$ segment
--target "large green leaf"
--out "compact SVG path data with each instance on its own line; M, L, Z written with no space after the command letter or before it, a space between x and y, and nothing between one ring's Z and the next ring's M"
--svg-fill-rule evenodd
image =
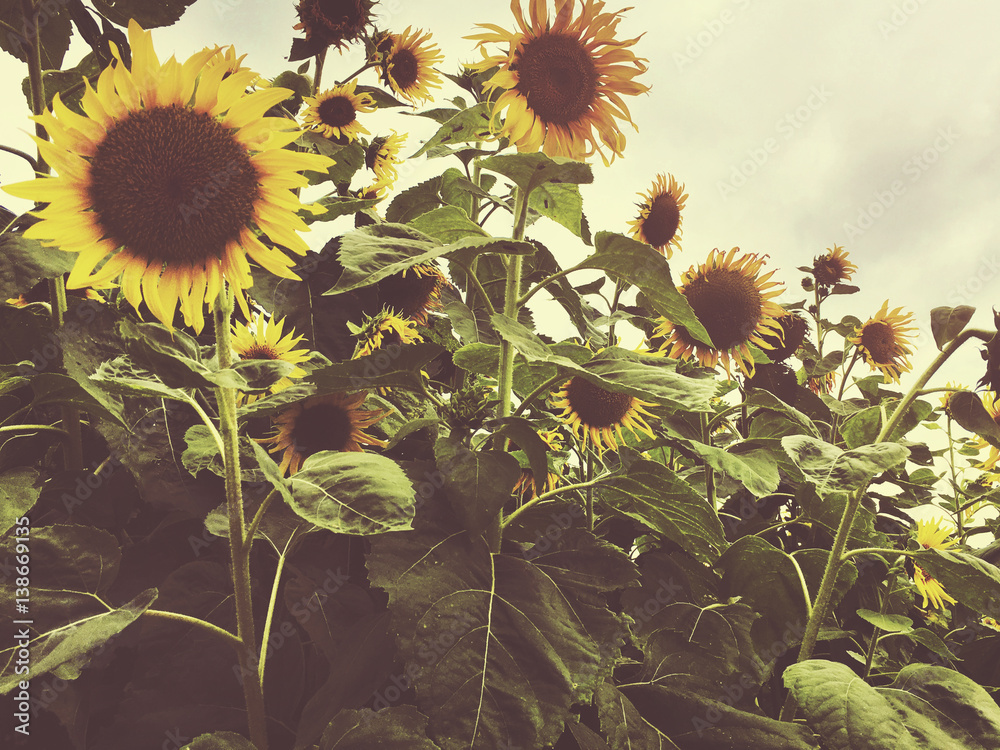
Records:
M121 26L127 26L130 20L134 19L145 29L172 25L181 17L189 6L193 4L196 0L94 0L94 7L110 20Z
M324 451L308 457L301 468L289 481L292 499L289 506L303 518L318 527L345 534L366 535L409 529L414 515L414 492L412 484L397 463L386 457L370 453Z
M893 415L900 402L893 401L864 409L850 416L842 425L841 433L848 448L854 448L871 443L875 440L883 426L883 408L886 420ZM890 442L898 441L931 414L933 410L931 404L921 400L915 400L886 440Z
M678 746L645 720L634 706L617 687L610 683L606 682L599 686L595 696L595 702L602 731L608 739L608 746L613 750L678 750Z
M852 491L862 487L878 474L905 461L909 454L907 449L895 443L879 443L862 446L846 452L831 444L805 435L793 435L782 438L782 446L807 479L816 487L818 493L824 497L833 493Z
M43 70L61 69L64 56L69 47L72 34L72 27L69 15L65 10L65 2L52 2L34 3L38 6L38 17L34 24L26 23L22 10L23 4L17 0L0 0L0 18L13 30L5 29L0 34L0 47L23 62L27 61L26 53L28 46L33 44L34 35L37 28L41 43L41 66Z
M31 379L31 385L34 395L32 406L40 406L50 404L67 405L88 413L93 417L116 422L124 426L121 416L116 408L111 408L86 390L72 377L56 373L39 373Z
M529 207L565 227L578 237L584 238L583 229L585 225L582 210L583 201L578 185L574 184L546 183L533 190L529 199Z
M866 683L846 665L820 659L813 659L790 666L784 673L784 683L793 696L809 728L822 738L823 746L829 750L925 750L928 746L917 743L886 698Z
M449 205L433 209L421 215L409 222L409 226L446 244L452 243L470 237L489 237L488 233L483 230L479 225L469 219L465 211L457 207Z
M694 339L707 345L711 342L709 335L695 315L685 297L677 289L673 281L668 261L650 246L619 234L599 231L595 236L595 254L574 268L590 268L601 269L638 287L643 293L655 311L676 325L683 326Z
M77 255L57 248L43 245L37 240L25 238L22 234L9 232L0 236L0 299L15 298L20 294L26 293L42 280L60 277L71 270ZM0 32L0 38L6 36Z
M522 472L517 460L503 450L471 451L457 437L444 437L435 442L435 455L438 467L444 476L444 487L450 503L458 518L469 533L475 536L482 534L506 502L510 501L512 491Z
M490 130L489 125L492 106L489 102L482 102L472 107L460 111L441 125L438 131L413 154L409 158L414 158L429 152L436 147L460 143L472 142L486 139L490 137Z
M932 576L940 581L948 593L970 608L982 612L994 612L1000 599L1000 568L972 555L960 551L933 549L921 549L916 554L914 560Z
M254 744L241 735L231 732L212 732L214 733L199 735L190 743L183 746L182 750L258 750Z
M319 745L319 750L368 750L375 747L390 750L437 750L438 746L426 737L428 719L412 706L403 705L386 708L376 713L368 709L341 711L325 730Z
M597 491L604 504L617 513L638 521L664 537L683 547L691 556L706 564L714 564L727 546L721 522L714 508L688 484L661 463L648 460L638 460L631 465L625 475L615 477L600 485Z
M35 468L19 467L0 473L0 536L4 535L21 518L33 507L39 496L41 491L40 473Z
M112 394L131 396L145 396L160 399L167 399L191 403L192 397L185 389L168 387L154 373L140 368L127 357L122 356L101 364L91 378L100 388Z
M520 188L530 193L537 187L547 183L560 183L583 184L593 182L593 172L588 164L564 157L550 157L540 152L492 156L479 160L481 168L506 176Z
M771 452L765 448L754 448L740 444L719 448L695 441L683 440L684 445L690 450L698 455L713 469L720 471L737 480L755 496L762 497L771 494L778 488L779 476L777 464Z
M429 734L443 750L495 750L496 746L538 748L556 743L575 703L589 702L618 651L627 629L623 620L605 607L600 596L618 586L622 578L615 568L632 569L627 557L619 551L611 569L606 559L596 572L578 567L604 546L591 536L589 546L577 538L571 551L561 548L562 536L553 545L566 556L547 558L545 568L516 555L492 554L482 537L471 537L455 523L450 506L430 494L421 507L412 532L374 537L368 563L371 583L387 591L399 648L415 687L418 708L430 717Z
M384 347L367 356L327 366L313 371L304 380L309 383L315 383L319 394L325 393L397 387L420 391L425 381L421 371L429 362L446 350L435 343L419 343L410 345Z
M948 411L957 423L964 428L981 436L995 447L1000 447L1000 427L985 408L979 396L971 391L959 391L951 394L948 403Z

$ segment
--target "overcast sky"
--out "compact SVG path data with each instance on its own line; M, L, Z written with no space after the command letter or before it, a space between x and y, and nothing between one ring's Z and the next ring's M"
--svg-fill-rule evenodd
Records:
M624 232L635 213L636 192L647 189L658 171L672 172L688 189L683 248L671 262L675 277L717 246L767 254L789 291L780 301L803 300L798 267L837 242L858 266L858 296L834 298L823 308L830 318L852 313L865 320L886 300L913 312L926 331L932 306L968 304L979 308L972 325L991 328L990 306L1000 303L1000 149L1000 57L993 52L1000 21L1000 4L969 0L845 0L837 4L779 0L702 0L664 4L636 0L619 30L629 37L647 32L634 49L650 62L643 80L652 92L628 102L639 131L628 129L625 156L609 168L595 163L596 184L584 187L585 207L592 229ZM235 44L251 66L270 78L292 65L285 63L296 19L292 0L198 0L175 27L153 32L161 60L175 52L181 60L207 44ZM399 31L410 24L431 30L448 57L440 68L453 73L459 62L477 59L467 36L479 21L514 27L508 2L455 0L381 2L381 27ZM4 143L31 151L20 84L24 67L3 54L0 81L5 102L1 134ZM970 346L932 383L958 377L971 386L983 370L976 346ZM0 175L5 182L29 178L24 162L0 153ZM354 70L357 57L330 54L328 81ZM447 166L437 161L406 173L402 186L424 179ZM544 240L577 253L571 234L552 226ZM914 369L922 369L934 355L929 332L922 337ZM419 120L396 115L390 125L403 132ZM76 43L65 63L74 64L87 50ZM430 130L411 132L410 153ZM461 93L448 87L437 98Z

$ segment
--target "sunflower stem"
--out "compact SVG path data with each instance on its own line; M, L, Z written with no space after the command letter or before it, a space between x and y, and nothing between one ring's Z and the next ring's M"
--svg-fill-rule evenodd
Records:
M802 662L811 658L817 642L820 628L828 616L837 578L841 568L852 556L863 553L882 552L879 548L858 549L845 553L849 533L867 487L867 482L850 495L836 533L812 611L808 619L796 662ZM969 339L976 337L988 342L994 333L969 328L961 333L946 346L922 374L900 403L875 439L875 443L885 442L903 418L921 390L942 365ZM796 703L790 692L778 718L784 721L794 720ZM906 552L893 551L898 555Z
M33 39L27 39L18 35L23 43L26 61L27 61L32 113L36 116L43 113L45 106L44 82L42 76L40 32L40 25L37 21L37 8L32 0L21 0L21 8L25 29L34 29ZM40 174L50 174L50 169L39 149L37 160L37 167L36 171ZM42 124L35 122L35 135L44 140L49 139Z
M269 637L283 569L290 551L295 540L298 529L296 528L290 535L284 549L279 555L275 573L261 640L261 644L267 644ZM263 648L261 652L258 667L258 679L263 686L267 653L267 648Z
M223 448L231 559L237 621L237 636L242 646L237 651L241 677L247 710L250 739L259 750L267 750L267 732L265 707L255 635L250 572L250 556L253 540L247 537L242 494L235 389L220 386L216 390L216 394ZM234 299L232 289L226 284L221 291L215 305L214 320L217 357L220 369L230 368L234 360L231 327Z
M18 156L27 161L35 172L39 171L39 165L36 159L25 152L18 149L0 144L0 151L6 152Z
M317 54L315 60L316 72L314 79L314 96L319 94L326 57L327 49L324 49Z
M142 613L142 617L151 617L176 621L185 623L202 629L206 631L222 637L238 648L241 642L234 634L207 621L194 617L174 612L162 610L148 609Z
M704 470L704 476L706 488L706 498L712 508L716 508L716 489L715 485L714 472L711 466L705 461ZM707 412L702 412L699 414L702 430L702 442L708 446L712 446L711 433L711 429Z
M593 532L595 527L594 507L593 496L593 487L592 483L594 470L593 457L592 453L588 453L586 464L586 481L591 485L586 488L586 505L587 525L588 531Z

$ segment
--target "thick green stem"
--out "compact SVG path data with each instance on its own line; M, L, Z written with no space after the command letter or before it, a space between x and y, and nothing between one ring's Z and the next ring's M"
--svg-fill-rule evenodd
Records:
M242 642L233 634L228 631L213 624L195 617L173 612L160 610L148 609L142 613L144 617L151 617L181 622L194 626L221 637L237 648L242 647Z
M867 488L866 483L850 495L835 536L811 615L808 619L797 659L798 663L810 659L816 645L820 628L828 616L836 581L842 566L851 556L878 549L854 550L845 555L850 530ZM950 342L922 374L900 403L877 437L875 443L884 442L900 422L917 396L929 380L952 354L967 341L974 337L988 341L994 333L972 329L963 332ZM780 720L791 721L794 717L796 705L790 692L780 714Z
M706 488L706 499L712 508L716 508L716 491L714 473L713 469L706 461L704 467L704 477ZM712 445L710 424L707 412L701 412L700 417L702 432L702 442L709 446Z
M262 685L257 667L259 663L255 635L249 560L253 539L247 538L242 495L235 389L218 387L216 393L225 468L225 485L229 523L229 533L237 625L237 636L242 644L237 653L248 716L250 739L259 750L267 750L266 712ZM232 290L226 287L219 294L214 313L216 348L220 370L232 366L234 356L231 339L231 319L234 303Z

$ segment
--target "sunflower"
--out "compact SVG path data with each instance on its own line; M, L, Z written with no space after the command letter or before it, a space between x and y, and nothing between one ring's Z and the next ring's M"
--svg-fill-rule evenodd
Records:
M283 337L284 319L267 319L262 313L254 313L248 323L234 323L232 330L232 340L233 348L241 360L279 360L295 364L299 364L309 359L309 351L305 349L295 348L304 336L295 336L293 331ZM270 386L269 393L275 393L292 385L291 379L300 379L307 373L303 370L297 367L286 376ZM241 403L252 403L262 396L256 394L241 394Z
M682 234L682 213L687 197L683 183L679 185L673 175L659 174L648 192L638 194L646 199L637 205L639 209L639 217L629 222L631 235L652 246L667 258L672 257L674 248L680 250L680 242Z
M206 47L206 51L212 51L212 57L210 61L213 64L220 64L224 67L223 80L233 74L247 71L251 71L249 67L243 65L243 61L248 56L245 54L237 56L236 52L234 47L231 46L223 49L214 48L210 50ZM254 72L252 77L246 85L261 88L270 86L270 82Z
M296 232L309 229L295 213L303 206L292 190L308 183L300 170L326 171L333 162L327 157L282 149L300 135L287 119L262 117L266 110L290 95L288 89L270 88L247 94L244 89L256 74L244 70L225 78L224 59L207 49L181 64L172 58L160 65L148 34L133 21L128 25L133 64L129 71L112 43L115 62L101 73L95 92L86 81L82 116L67 108L56 95L52 109L34 118L51 134L52 142L36 139L41 153L59 174L4 188L15 196L50 204L34 214L40 218L24 235L78 254L67 284L68 288L97 287L119 278L126 299L137 309L143 300L158 320L171 327L178 303L187 324L200 331L204 323L204 302L212 306L225 280L234 288L246 315L250 316L241 291L253 285L247 255L278 277L299 278L289 270L294 262L283 253L264 244L255 234L254 224L275 242L303 256L309 248Z
M308 398L281 412L274 420L277 431L273 436L258 441L263 445L270 445L269 452L283 451L280 467L281 473L295 474L307 457L321 451L363 451L363 445L385 447L386 443L365 433L363 429L376 423L386 416L389 412L361 409L368 393L360 392L355 394L344 394L338 393Z
M371 11L374 4L373 0L301 0L296 7L300 22L292 27L297 30L304 30L306 34L306 43L301 50L302 56L295 59L303 59L314 55L333 45L338 48L345 48L347 44L359 38L367 25L371 22Z
M442 78L433 68L433 66L445 58L438 47L428 43L431 37L431 32L424 33L421 28L411 32L411 27L407 27L401 34L387 33L379 47L387 50L381 59L382 78L392 91L414 104L433 99L428 89L440 87Z
M808 330L808 324L806 320L796 313L787 311L775 320L781 328L781 335L767 334L761 336L769 346L768 357L775 363L786 359L792 355L801 345Z
M558 417L572 429L575 436L581 439L581 427L583 448L586 449L589 439L600 456L606 448L617 452L619 441L624 445L623 426L635 436L637 427L652 438L652 430L641 415L653 416L643 407L656 406L625 393L608 391L579 376L575 376L564 383L560 391L553 394L552 406L563 411Z
M807 378L807 387L816 395L824 394L828 395L832 392L835 385L837 376L834 371L830 371L821 376Z
M746 380L745 387L762 389L771 393L787 404L794 407L798 396L798 382L795 373L790 366L782 362L763 364L756 367L754 376Z
M1000 461L1000 449L990 444L985 438L979 437L971 444L978 449L989 448L989 454L986 460L980 463L974 466L988 473L988 479L993 482L997 465ZM984 407L994 422L1000 425L1000 398L996 393L988 391L979 395Z
M912 322L912 313L900 314L901 308L896 308L889 313L886 300L879 312L860 327L856 327L854 335L846 340L855 344L871 368L882 372L886 383L893 381L898 383L901 373L911 370L911 365L906 359L912 352L908 339L911 331L916 331L915 327L907 325Z
M533 499L538 496L537 488L533 472L528 468L522 468L521 474L511 493L522 500L526 498ZM556 430L538 431L539 437L545 442L550 451L561 451L563 447L563 435ZM542 489L543 492L553 491L561 480L561 475L551 470L551 464L550 469L547 473Z
M924 549L946 549L956 544L956 541L948 538L951 533L948 528L942 527L944 519L939 516L936 520L931 521L917 520L916 542Z
M754 373L754 360L749 348L750 344L766 349L772 348L764 336L769 333L780 336L782 329L777 321L786 311L770 299L782 293L778 282L769 282L774 270L759 276L766 257L751 253L735 257L740 248L734 248L727 254L714 249L704 264L692 267L681 275L682 285L679 289L707 331L715 347L710 347L693 339L685 328L661 317L653 335L666 339L660 351L669 350L669 357L687 359L693 355L704 367L715 367L721 359L730 377L730 358L734 359L745 376L752 377Z
M945 386L946 390L939 400L943 411L947 414L951 415L950 408L950 401L955 393L966 390L965 386L961 384L948 381Z
M408 134L399 135L393 130L391 136L377 136L365 150L365 166L375 172L379 182L390 184L398 178L398 173L395 165L404 162L398 156Z
M616 40L615 31L624 11L602 13L604 3L599 0L584 0L579 16L573 18L577 0L556 0L555 18L549 19L548 0L529 0L530 23L524 18L520 0L512 0L511 8L521 30L507 31L493 24L478 24L487 31L473 36L484 59L468 67L478 71L500 68L485 84L486 91L503 90L493 108L491 127L506 109L500 134L516 144L519 151L536 151L540 148L548 155L583 160L598 151L606 164L610 163L601 146L610 148L612 159L623 152L626 142L615 118L634 124L622 96L645 93L649 87L632 80L647 68L630 49L639 39ZM506 46L506 50L490 56L485 46L494 43Z
M858 267L847 259L849 254L841 247L835 244L832 249L828 248L825 254L815 258L812 269L812 273L818 285L830 287L835 284L842 283L850 280Z
M423 341L414 321L404 318L390 308L386 308L374 317L367 316L360 328L348 323L358 340L352 359L370 355L375 351L386 346L415 343Z
M312 130L317 131L328 138L342 138L350 142L360 134L370 133L357 119L358 113L370 113L376 111L375 102L369 93L355 93L357 79L350 82L330 89L314 97L304 97L303 101L308 105L303 117L305 126Z
M957 603L957 601L947 593L941 583L931 576L920 566L914 565L913 581L918 591L924 598L920 609L926 609L929 601L937 609L944 609L944 602Z
M385 305L390 305L400 316L405 317L420 325L426 325L430 311L442 308L440 296L443 289L448 283L442 273L435 265L428 263L417 265L381 280L375 286L376 292Z

